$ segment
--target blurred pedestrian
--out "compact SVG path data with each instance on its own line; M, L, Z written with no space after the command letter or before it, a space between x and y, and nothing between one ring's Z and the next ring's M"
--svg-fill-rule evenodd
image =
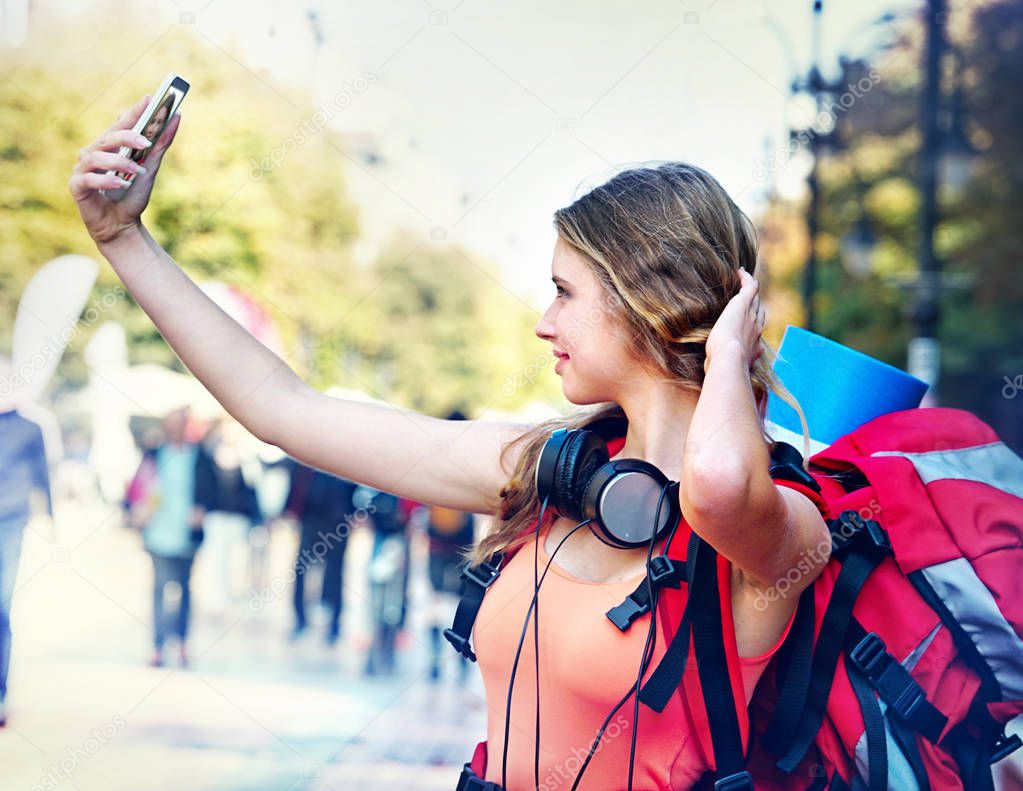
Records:
M199 445L188 440L189 412L184 408L169 413L163 420L164 438L159 445L145 454L129 487L130 523L142 530L144 547L151 556L154 568L153 608L154 650L151 665L157 667L164 665L163 651L169 631L179 640L179 665L187 668L191 662L186 648L191 604L191 573L195 554L203 539L203 520L208 504L213 501L212 485L214 474L211 459ZM168 631L165 607L169 587L177 594L178 604L173 623Z
M471 513L438 506L420 506L417 510L423 520L428 544L428 575L431 593L427 609L430 655L429 680L439 681L442 666L441 655L448 655L449 649L442 637L443 629L452 622L461 591L461 573L465 563L465 553L469 551L475 539L475 521ZM468 660L459 654L459 676L464 678L468 671ZM446 416L445 420L462 421L467 419L464 413L456 409Z
M39 426L10 407L0 412L0 726L6 725L6 707L7 685L11 654L11 610L24 530L35 509L31 497L33 491L40 493L46 513L52 517L52 503L48 469L42 432Z
M254 485L259 509L263 519L262 523L254 526L249 533L249 580L251 605L262 600L259 592L264 590L268 583L269 549L274 529L282 519L290 487L292 461L279 447L257 440L256 453L259 463L259 471Z
M427 507L426 531L428 539L428 566L430 586L432 594L428 610L431 658L429 676L432 681L439 680L441 669L441 652L448 654L449 649L442 639L443 629L451 623L456 609L461 588L461 573L465 564L465 554L472 546L476 534L473 514L439 506ZM467 673L468 663L464 656L459 655L461 677Z
M240 551L248 554L250 530L263 523L254 485L250 481L253 465L244 458L244 430L236 420L226 416L205 438L202 445L210 460L209 468L200 464L200 469L209 471L212 477L209 483L210 498L203 522L206 549L204 556L212 570L210 587L214 609L224 613L231 604L239 599L244 585L235 569L238 564L232 563L232 556L238 556ZM258 468L260 464L256 458L248 459Z
M327 644L334 645L340 637L344 582L344 559L354 510L352 496L355 489L354 483L295 462L292 471L291 484L286 509L299 523L300 531L299 547L295 562L295 585L293 595L295 622L292 634L292 640L304 633L308 625L305 584L310 569L314 566L323 566L320 601L328 610Z
M368 570L372 632L372 638L365 669L366 675L391 674L395 669L395 649L399 632L404 627L407 611L407 593L409 573L409 544L407 511L401 508L399 498L392 494L364 486L359 486L354 503L368 512L373 531L373 548Z

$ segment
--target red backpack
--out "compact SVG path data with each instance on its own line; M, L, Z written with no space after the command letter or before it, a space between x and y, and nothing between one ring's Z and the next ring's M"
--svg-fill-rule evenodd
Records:
M790 634L762 680L750 708L753 734L749 750L750 772L757 789L993 789L991 765L1021 746L1019 736L1006 737L1003 725L1023 710L1023 461L1002 443L991 428L968 412L943 407L893 412L870 421L810 458L811 472L832 514L833 556L821 575L802 595Z

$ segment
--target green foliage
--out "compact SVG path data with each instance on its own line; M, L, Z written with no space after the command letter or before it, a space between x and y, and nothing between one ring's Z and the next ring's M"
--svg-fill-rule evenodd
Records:
M352 325L343 332L347 357L330 353L342 370L341 379L347 386L392 392L402 402L419 411L442 415L457 405L470 412L485 409L512 410L531 398L557 399L558 388L549 351L532 333L540 314L501 286L492 267L457 248L421 242L410 236L400 236L383 252L368 274L375 285L344 320Z
M494 273L469 262L469 254L443 245L427 245L400 233L372 267L356 266L351 251L359 233L357 211L345 194L345 140L329 129L300 134L317 109L303 88L276 83L270 75L253 73L225 42L211 43L193 25L175 24L166 29L122 3L49 20L44 10L34 11L32 37L21 49L0 51L0 105L0 293L0 349L8 345L18 295L41 263L68 251L100 257L82 225L66 186L80 149L95 140L120 112L150 90L172 69L189 79L192 89L182 108L182 125L163 163L144 221L157 240L196 280L220 280L248 292L274 319L284 341L284 358L315 386L344 385L414 408L441 413L458 404L470 412L494 405L506 410L557 386L553 374L517 389L508 399L498 396L503 374L520 369L543 347L531 334L537 315L498 284ZM181 365L145 315L128 296L103 317L125 325L132 361ZM58 387L78 386L88 373L80 354L95 328L89 327L75 340L58 372ZM104 265L97 288L102 292L118 286L116 275ZM273 153L280 158L279 166L257 167Z

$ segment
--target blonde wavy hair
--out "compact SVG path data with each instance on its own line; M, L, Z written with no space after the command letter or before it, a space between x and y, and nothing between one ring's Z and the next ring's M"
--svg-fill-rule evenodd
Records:
M667 381L697 393L703 388L706 339L727 303L740 290L739 266L755 275L758 253L756 228L713 177L701 168L680 161L626 169L554 213L556 234L585 260L602 286L615 321L623 322L632 338L631 352ZM513 475L500 492L501 503L488 534L470 549L469 560L476 565L527 541L541 507L535 486L535 469L543 445L554 429L583 429L605 418L627 418L622 408L614 402L594 406L538 424L503 449L501 462L514 447L525 444ZM774 442L763 427L769 390L795 409L802 423L804 468L809 464L809 437L805 417L799 405L772 370L776 353L761 339L762 352L751 370L751 383L766 442Z

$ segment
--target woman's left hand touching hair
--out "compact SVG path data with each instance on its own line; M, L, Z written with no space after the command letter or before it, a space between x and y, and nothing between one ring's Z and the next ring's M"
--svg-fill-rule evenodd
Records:
M706 360L704 365L705 371L712 357L732 344L737 344L749 369L762 354L761 338L766 316L764 308L761 304L759 296L759 282L742 266L738 271L741 284L739 292L731 298L715 323L706 342Z

